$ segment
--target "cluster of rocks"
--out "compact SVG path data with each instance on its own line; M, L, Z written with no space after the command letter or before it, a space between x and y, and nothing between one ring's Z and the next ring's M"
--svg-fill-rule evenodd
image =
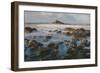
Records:
M75 45L71 46L67 53L66 57L64 58L67 59L83 59L90 58L90 42L82 42L82 44L81 42L79 46L78 44L78 46L74 44ZM88 44L88 45L87 46L87 44Z
M65 36L73 36L73 39L70 41L66 39L64 39L66 40L61 42L55 43L53 43L53 42L49 44L48 45L47 47L43 47L44 44L39 42L36 41L38 40L32 39L25 39L25 47L24 51L25 49L24 57L25 59L23 60L28 61L34 61L49 60L55 60L70 59L83 59L90 58L90 41L86 38L89 37L90 37L90 31L88 30L82 29L84 28L76 29L71 28L67 28L64 30L69 32L63 34L67 35ZM29 31L27 32L38 31L37 29L33 28L27 28L29 27L25 28L25 30ZM53 37L51 36L46 36L46 39L51 39ZM62 33L64 32L59 31L55 31L60 34L61 33ZM51 31L50 31L48 32L53 32ZM48 41L50 40L46 40Z
M49 44L47 48L43 48L43 46L42 48L43 44L36 42L38 41L32 40L30 41L29 39L28 42L29 44L25 47L25 51L23 52L25 52L24 57L25 57L25 61L35 61L39 60L37 61L42 60L48 60L52 59L50 60L57 59L56 55L57 51L57 45L53 43Z
M90 58L90 39L89 36L90 38L90 30L86 30L82 28L78 29L68 28L66 28L66 31L69 31L65 34L68 35L72 35L74 39L72 40L77 40L72 42L74 43L70 43L74 45L75 46L71 46L67 53L66 57L64 58L67 59L79 59ZM81 43L79 43L81 44L77 46L76 43L78 39ZM88 38L89 38L88 40L87 38Z
M44 45L40 43L39 43L34 40L30 41L32 42L29 41L29 45L26 47L25 48L25 61L33 61L48 60L53 60L68 59L85 59L83 58L87 59L85 58L90 58L90 47L89 46L90 42L84 42L79 45L73 40L73 41L68 43L68 42L64 45L69 46L67 51L66 52L65 56L64 54L62 59L62 56L61 58L62 54L61 56L58 55L60 51L59 50L59 45L61 44L50 43L47 48L41 47ZM63 48L60 49L63 50ZM66 42L61 42L64 43ZM27 52L28 50L28 54Z
M65 28L64 31L65 31L64 34L69 35L71 35L78 38L83 37L84 37L88 36L89 38L90 34L90 30L86 30L82 28L77 29L71 28Z

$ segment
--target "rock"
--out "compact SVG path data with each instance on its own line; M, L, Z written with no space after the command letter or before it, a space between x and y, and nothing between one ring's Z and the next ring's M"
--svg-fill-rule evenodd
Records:
M38 42L37 44L39 45L37 46L41 48L43 45L43 44Z
M75 29L73 28L66 28L63 30L68 31L75 31Z
M28 47L32 48L36 48L34 49L38 48L38 42L34 40L30 40L28 44Z
M57 33L63 33L61 31L57 31Z
M51 49L47 48L41 48L40 53L40 55L41 59L48 55L50 55Z
M52 49L52 48L57 49L58 47L58 45L54 43L51 43L47 46Z
M50 29L49 32L52 32Z
M37 29L36 28L26 27L25 28L25 32L32 33L30 32L37 31Z
M86 36L88 36L89 38L90 34L90 30L86 30L85 32Z
M77 59L77 56L78 52L77 48L70 48L68 51L66 56L65 59Z
M72 34L71 32L66 32L65 34L69 36L73 35Z
M32 31L39 31L35 28L32 28Z
M84 45L89 47L90 46L90 42L89 41L85 43L86 44Z
M46 36L46 39L51 39L53 37L51 36Z
M86 30L82 28L78 29L77 29L74 31L73 31L72 35L73 33L74 38L85 38L86 36Z
M28 32L30 33L34 30L30 27L25 27L25 32Z
M54 32L57 32L59 30L54 30Z

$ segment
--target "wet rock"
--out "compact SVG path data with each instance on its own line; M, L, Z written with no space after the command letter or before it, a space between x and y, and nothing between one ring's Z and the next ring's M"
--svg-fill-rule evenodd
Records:
M79 58L90 58L90 49L82 49L81 51L80 49L80 54L78 54L83 56Z
M38 42L35 40L30 40L28 44L28 47L33 48L38 48Z
M46 39L51 39L53 37L51 36L46 36Z
M41 54L41 59L44 60L56 60L57 58L57 52L56 54L57 50L55 49L47 49L49 50L42 51Z
M50 48L57 48L57 44L53 43L51 43L47 46Z
M68 51L66 56L65 59L77 59L78 50L75 48L70 48Z
M86 30L82 28L78 29L77 29L74 31L73 31L72 35L73 33L74 38L85 38L86 36Z
M34 30L30 27L25 27L25 32L28 32L30 33Z
M39 31L35 28L32 28L32 31Z
M32 33L30 32L37 31L37 29L36 28L26 27L25 28L25 32Z
M57 33L63 33L61 31L57 31Z
M72 32L67 32L65 33L67 36L71 36L72 34Z
M89 47L90 45L90 41L86 40L84 44L85 44L85 46Z
M54 30L54 32L57 32L59 30Z
M50 29L49 32L52 32Z
M50 55L50 53L52 50L48 48L41 48L40 55L41 59L47 57L45 56Z
M53 43L52 43L50 44L49 44L47 48L41 48L40 57L41 55L41 60L53 60L57 59L57 45Z
M37 43L39 48L40 48L44 45L43 44L38 42L39 43Z
M85 30L86 36L90 36L90 30L86 30L86 32Z
M68 31L75 31L75 29L73 28L66 28L63 30Z

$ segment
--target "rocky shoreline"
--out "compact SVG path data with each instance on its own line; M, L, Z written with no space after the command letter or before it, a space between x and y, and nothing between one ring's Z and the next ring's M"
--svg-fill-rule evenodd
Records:
M29 38L25 37L24 42L25 42L24 47L25 47L24 52L24 60L27 61L36 61L51 60L57 60L72 59L85 59L90 58L90 30L86 30L83 28L76 28L78 29L70 28L66 28L62 30L52 30L44 32L42 32L35 28L28 27L26 28L25 29L25 34L30 34L34 33L32 34L36 33L37 35L37 32L39 35L38 36L36 35L30 36L33 38ZM41 34L38 33L43 33ZM45 34L47 35L44 35Z

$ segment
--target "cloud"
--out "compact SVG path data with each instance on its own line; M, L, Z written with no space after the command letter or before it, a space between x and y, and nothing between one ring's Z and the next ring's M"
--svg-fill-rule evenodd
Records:
M59 13L55 12L57 13L53 12L39 12L29 11L25 11L24 15L25 13L24 17L25 15L25 23L51 23L55 21L56 20L57 20L61 21L65 23L76 24L90 24L90 15L88 14L83 14L79 13L81 14L77 13L63 13L57 12Z

